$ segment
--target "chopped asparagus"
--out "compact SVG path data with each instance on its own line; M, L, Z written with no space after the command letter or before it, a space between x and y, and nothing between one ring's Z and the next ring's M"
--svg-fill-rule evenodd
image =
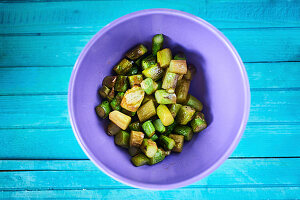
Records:
M156 62L156 57L152 55L148 55L147 57L142 60L142 69L144 70L150 67L150 66L155 64Z
M144 139L142 143L141 148L142 152L149 158L152 158L156 153L158 148L157 147L156 143L150 139Z
M129 76L135 75L138 74L138 67L136 66L132 66L129 71L128 71L126 75Z
M115 91L121 92L125 92L126 91L128 87L127 76L125 76L119 75L117 78L115 85Z
M145 54L137 59L137 60L134 61L137 66L140 67L142 66L142 61L146 56L147 58L147 53Z
M131 158L132 163L137 167L145 165L149 163L149 158L144 155L145 154L139 153L141 154L138 154Z
M173 93L169 93L165 90L157 90L155 93L155 98L158 104L175 104L176 102L176 95Z
M140 148L136 147L129 147L128 151L130 156L132 156L132 157L137 155L137 154L141 153L141 152Z
M182 125L186 125L189 121L191 121L194 115L195 111L195 109L189 106L182 106L178 113L178 114L176 118L178 123Z
M171 138L164 135L162 135L159 137L159 141L160 145L164 148L162 149L169 151L167 150L171 150L173 149L175 145L175 141Z
M172 54L170 49L168 48L164 48L166 49L163 49L157 52L157 62L159 63L160 67L164 68L168 67L172 59Z
M142 72L145 77L153 79L155 81L161 78L162 78L164 72L163 69L156 64L155 64L144 70Z
M200 132L206 128L207 127L207 123L206 121L203 113L197 112L195 115L194 119L191 122L191 126L193 130L194 133L199 132Z
M140 85L140 84L143 80L143 76L140 74L136 74L138 75L133 75L128 77L131 88L132 87L135 85Z
M112 88L107 97L108 101L112 101L115 95L115 90L116 89Z
M167 130L166 129L161 120L160 119L156 119L153 123L154 126L156 131L161 132L159 133L163 133Z
M187 105L192 107L197 111L202 111L203 107L203 104L195 97L189 94L187 98Z
M163 79L162 88L166 90L169 93L174 93L175 91L176 86L179 75L178 74L167 71L165 74L165 75Z
M174 121L175 122L170 125L166 127L166 131L162 134L166 135L169 135L171 132L172 134L172 132L177 125L177 123L178 122Z
M180 126L176 126L173 131L175 131L173 132L179 135L183 135L185 140L188 141L190 141L191 140L193 136L193 132L191 127L187 126L182 126L178 125Z
M158 137L155 133L150 139L153 141L157 140L158 138Z
M147 52L147 48L142 44L140 44L138 45L126 53L126 57L127 57L132 60L136 60L137 59L143 55Z
M136 121L134 122L129 125L129 129L135 131L141 131L141 123L138 121Z
M188 64L187 72L183 77L188 80L192 80L194 76L196 73L196 69L194 65L190 64L189 66Z
M95 108L97 115L101 118L105 119L108 115L111 110L110 106L108 101L103 101L102 103Z
M121 92L117 93L117 95L115 97L118 104L121 104L121 102L123 98L125 93L124 92Z
M112 122L111 121L108 125L107 130L107 134L111 136L115 135L121 131L121 128L117 126L117 125Z
M140 121L141 122L143 122L147 120L155 115L156 115L156 109L153 101L151 100L150 100L144 104L137 110L137 114Z
M152 55L155 55L156 56L158 51L162 49L164 38L162 34L159 34L155 35L152 39Z
M110 102L110 105L113 110L117 110L120 111L121 109L120 103L118 103L116 98L112 98L114 99Z
M183 147L184 141L184 136L182 135L170 134L169 137L175 141L175 145L173 149L172 150L172 151L177 152L181 152Z
M102 86L105 86L111 89L112 88L114 87L117 77L118 76L107 76L103 79L102 84Z
M125 58L121 60L113 69L116 73L120 75L124 75L130 70L133 65L133 62L128 60Z
M174 56L174 60L186 60L186 58L185 54L181 52L182 53L179 53Z
M119 111L115 111L117 110L110 112L109 115L109 119L114 123L121 128L121 129L126 130L131 121L131 117L124 114Z
M169 109L174 119L176 117L179 111L182 106L181 104L171 104L169 107Z
M104 85L104 86L99 89L98 91L99 95L103 98L107 98L108 94L109 96L110 90L107 86Z
M152 120L147 120L149 121L144 122L142 126L143 129L148 138L151 138L155 133L155 128L151 121Z
M158 163L164 160L165 156L165 154L163 150L159 148L156 153L153 157L149 159L149 165L153 165Z
M144 96L144 92L141 87L135 86L125 92L125 94L121 102L121 107L127 110L132 112L136 112L140 106L143 100Z
M174 119L172 115L167 107L167 106L160 104L157 108L157 114L159 118L164 126L168 126L172 124L174 121Z
M116 136L115 134L114 142L115 140L115 144L124 148L128 148L129 146L129 140L130 136L128 132L124 131L120 131Z
M158 84L150 78L147 78L141 82L141 88L149 95L153 93L158 87Z
M176 98L176 103L185 104L187 100L187 97L190 85L190 80L187 80L183 78L179 81L178 81L176 89L176 94L177 100Z
M131 131L130 138L130 143L129 141L130 147L140 147L140 146L142 143L144 138L144 134L143 132L135 131Z
M180 74L186 74L187 72L187 67L186 60L171 60L168 70L170 72Z

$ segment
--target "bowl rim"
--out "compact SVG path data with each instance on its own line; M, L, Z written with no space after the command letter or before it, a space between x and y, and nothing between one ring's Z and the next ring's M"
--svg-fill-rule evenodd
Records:
M248 120L250 109L250 89L248 77L243 63L239 55L236 50L227 38L219 30L209 23L202 19L192 14L177 10L171 9L147 9L134 12L123 16L113 21L105 26L95 34L82 50L75 64L69 81L68 96L68 109L71 125L75 136L80 146L91 161L103 172L114 179L120 182L136 188L156 190L166 190L173 189L189 185L209 175L221 165L232 153L238 144L244 132ZM182 181L170 184L150 184L132 180L124 177L112 171L96 158L90 149L86 145L78 130L76 122L74 117L73 100L74 81L76 77L79 67L83 59L90 48L99 38L113 27L125 21L140 16L151 15L154 14L165 14L183 17L198 23L207 28L228 47L239 65L239 69L242 76L245 99L243 111L243 117L237 134L227 150L224 153L216 162L203 172L197 175Z

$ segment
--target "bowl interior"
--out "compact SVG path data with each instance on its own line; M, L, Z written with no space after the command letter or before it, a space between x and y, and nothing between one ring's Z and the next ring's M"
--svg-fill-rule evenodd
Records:
M244 76L241 65L228 44L214 31L203 22L175 12L146 12L142 14L132 15L111 24L96 36L81 56L77 63L71 90L71 107L72 111L71 118L76 129L78 139L87 153L105 172L121 181L137 187L159 189L186 185L181 183L186 183L196 177L200 178L207 173L218 160L225 160L229 149L237 143L242 131L247 98L247 80ZM127 152L114 144L114 140L105 133L106 123L96 116L94 109L100 102L97 92L103 78L111 73L113 67L124 55L127 50L139 43L145 43L150 49L152 36L158 33L163 33L166 39L163 46L171 48L172 52L184 51L186 55L188 63L193 63L197 68L197 73L191 84L190 92L204 103L204 113L209 124L208 128L199 134L195 134L193 140L185 143L182 153L169 155L162 163L152 166L134 167L130 162L130 157Z

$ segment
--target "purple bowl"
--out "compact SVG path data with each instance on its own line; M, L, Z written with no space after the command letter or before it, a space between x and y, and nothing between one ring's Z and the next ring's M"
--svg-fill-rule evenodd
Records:
M82 148L89 158L105 173L115 179L130 186L147 189L157 189L161 190L177 188L188 185L199 180L212 172L226 160L236 147L244 131L248 119L250 99L250 93L247 75L241 59L232 45L221 32L205 21L193 15L181 11L165 9L151 9L131 13L112 22L99 31L89 42L81 53L74 67L70 80L68 102L70 118L75 135ZM191 85L190 92L204 103L204 113L210 126L202 132L194 135L193 141L185 143L183 150L180 154L173 154L167 157L164 161L153 166L134 167L130 161L130 157L127 152L114 144L113 137L108 136L105 132L107 120L99 120L94 111L95 106L99 104L100 99L96 93L103 78L111 73L112 68L124 55L127 50L137 44L144 43L150 47L152 36L158 33L165 34L165 46L171 48L173 52L183 51L187 56L187 61L194 64L198 71Z

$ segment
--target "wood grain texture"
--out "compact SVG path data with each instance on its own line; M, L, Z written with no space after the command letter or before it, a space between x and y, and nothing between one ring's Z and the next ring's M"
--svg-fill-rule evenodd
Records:
M137 1L130 1L130 7L126 1L82 1L78 2L72 1L50 3L52 2L29 3L31 2L21 3L12 3L3 4L0 8L0 28L2 34L29 33L46 33L69 32L90 32L95 33L107 24L115 19L132 12L144 9L155 8L165 8L176 9L191 13L204 19L216 26L218 28L244 28L267 27L300 27L300 18L299 13L300 5L299 1L266 1L256 0L246 1L238 0L233 3L229 0L216 1L214 0L203 1L199 0L193 1L188 1L180 0L175 2L170 0L166 1L153 0L151 1L143 1L143 4Z
M92 35L53 35L51 36L0 36L0 66L60 66L73 65L82 49L87 43L91 39ZM236 29L224 30L223 32L233 44L239 53L244 62L253 62L296 61L300 61L300 37L300 28L287 29L277 28L275 29Z
M71 128L64 129L4 129L0 130L0 146L3 148L0 152L0 159L87 159L87 156L84 154L76 140ZM249 124L246 128L245 132L237 148L231 156L231 158L248 157L295 157L300 155L299 141L300 133L300 125L287 125Z
M165 191L149 191L137 189L117 189L95 190L80 189L76 190L55 190L21 191L6 191L0 192L0 197L3 198L48 198L71 199L79 198L92 199L100 199L119 200L121 197L125 199L146 199L152 200L163 199L165 200L182 199L192 200L197 199L209 200L214 199L230 200L241 199L245 200L260 199L271 199L269 198L281 200L292 199L296 199L300 196L300 191L299 187L260 187L258 188L195 188L185 188L177 190Z
M20 171L4 171L0 173L0 180L7 180L4 182L0 181L0 190L14 190L22 188L24 190L32 190L37 189L41 190L52 189L93 189L116 188L129 188L129 187L109 177L92 165L91 161L75 161L69 160L63 162L39 161L33 164L32 161L13 161L1 163L1 169L5 168L6 164L10 165L14 162L20 162L30 170ZM297 166L300 164L300 158L290 158L286 159L229 159L219 168L209 176L187 187L190 188L231 187L240 188L247 188L251 187L255 188L262 187L281 187L284 185L287 187L300 187L299 171Z
M41 94L67 94L70 75L73 67L69 66L70 67L0 67L0 95L18 95ZM251 90L260 89L291 89L300 88L300 63L296 62L282 62L278 63L246 63L245 65L251 87Z

